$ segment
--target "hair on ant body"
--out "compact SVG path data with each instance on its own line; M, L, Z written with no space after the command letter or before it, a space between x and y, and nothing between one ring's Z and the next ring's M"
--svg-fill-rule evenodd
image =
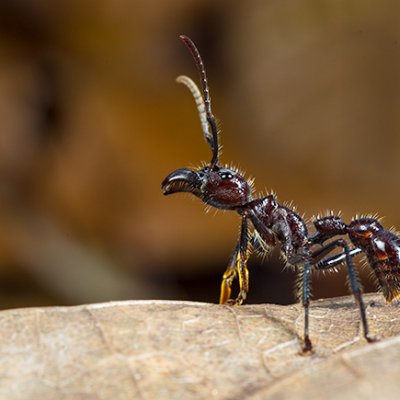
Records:
M164 196L179 192L189 192L201 199L205 204L219 209L236 211L242 219L239 238L222 279L219 304L240 305L245 300L249 289L249 278L247 263L251 247L264 252L278 246L287 263L295 268L298 274L298 297L304 308L305 316L303 340L303 352L311 352L313 347L309 335L309 313L311 273L316 270L333 270L340 265L346 265L351 289L360 311L364 337L369 343L380 339L370 335L360 284L352 257L363 252L388 303L400 297L400 239L395 233L385 230L375 217L354 218L348 225L338 216L317 217L313 222L316 230L315 234L309 235L305 221L291 207L278 203L275 194L270 194L263 197L254 197L252 181L247 179L235 169L220 165L219 133L216 120L212 113L209 89L204 64L197 48L189 37L183 35L179 37L190 52L200 75L201 91L189 77L179 76L176 81L187 86L194 98L198 110L204 137L211 149L211 161L198 169L181 168L168 175L161 184ZM235 298L231 299L231 289L234 279L238 279L239 292ZM331 255L337 248L343 249L340 254Z

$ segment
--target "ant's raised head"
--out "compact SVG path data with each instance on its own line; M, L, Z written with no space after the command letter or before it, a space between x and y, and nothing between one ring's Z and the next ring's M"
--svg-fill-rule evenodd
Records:
M202 59L198 50L192 40L188 36L181 35L180 39L186 46L192 55L196 66L199 71L202 91L201 92L195 83L188 76L179 76L176 82L183 83L190 90L195 100L198 110L204 137L211 149L212 157L209 164L197 170L193 170L185 168L179 169L173 172L165 178L161 185L164 195L180 192L189 192L202 199L205 203L220 209L231 209L242 206L251 200L251 186L242 175L232 169L218 166L220 150L219 141L219 134L216 121L211 111L211 102L205 69Z

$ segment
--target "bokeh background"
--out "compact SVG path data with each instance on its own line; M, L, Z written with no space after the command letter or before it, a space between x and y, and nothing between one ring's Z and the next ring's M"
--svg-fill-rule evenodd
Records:
M198 77L190 56L177 37L181 32L191 36L201 50L207 69L215 113L221 121L224 161L237 164L255 178L258 192L274 190L281 202L292 200L307 218L327 210L341 210L346 221L359 213L376 213L385 217L384 226L400 225L399 199L400 189L400 2L396 0L371 1L361 0L238 1L184 0L159 1L99 0L1 0L0 5L0 308L60 304L72 304L123 299L186 299L212 302L218 300L220 280L238 236L239 217L229 213L205 213L202 203L185 195L162 197L160 182L171 170L209 160L210 152L203 140L194 103L188 91L174 82L178 74ZM293 276L274 255L266 260L255 257L250 260L251 282L249 302L293 302ZM314 297L326 297L347 293L344 274L315 277ZM365 273L362 280L366 291L375 289Z

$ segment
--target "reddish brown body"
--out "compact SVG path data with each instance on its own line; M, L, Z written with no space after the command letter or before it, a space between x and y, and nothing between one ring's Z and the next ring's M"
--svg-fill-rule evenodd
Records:
M315 221L314 224L321 238L327 239L337 235L347 235L355 247L360 249L365 255L368 263L371 267L386 300L390 302L400 297L400 238L393 233L384 229L384 228L375 218L361 218L353 220L348 226L343 222L340 217L335 216L331 216Z
M312 348L309 332L310 277L313 270L330 269L342 264L346 266L352 291L360 310L365 340L371 342L378 339L370 336L361 290L352 257L360 253L364 253L368 263L372 268L385 297L389 302L400 296L400 239L394 234L385 230L374 218L363 218L355 219L347 226L338 215L314 220L316 233L310 237L304 221L292 208L279 204L273 194L258 198L253 197L252 182L247 180L237 170L219 165L219 134L216 121L211 111L211 102L204 64L194 43L186 36L179 37L190 51L200 74L201 92L193 81L185 76L178 77L178 82L185 84L192 93L198 109L204 136L211 149L212 155L210 163L201 168L195 169L181 168L168 175L161 184L164 195L180 192L189 192L201 199L205 204L219 209L236 211L241 216L241 227L239 239L222 279L220 297L220 303L233 304L241 304L246 298L249 287L247 263L250 244L264 252L278 245L288 264L295 266L299 276L299 295L305 311L304 338L303 350L308 353ZM236 298L231 299L231 287L236 278L239 282L239 292ZM329 256L338 246L344 251L337 255ZM342 237L348 237L350 243Z
M304 259L310 257L310 245L308 239L308 231L304 220L293 210L285 206L278 203L273 195L268 196L254 200L246 205L243 209L267 247L275 247L278 243L281 247L281 251L289 264L294 265L304 262Z

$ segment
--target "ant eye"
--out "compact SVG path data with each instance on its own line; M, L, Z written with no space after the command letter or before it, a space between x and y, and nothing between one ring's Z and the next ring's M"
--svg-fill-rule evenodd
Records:
M229 172L225 172L220 174L221 179L225 180L230 179L234 178L233 177L233 175Z

